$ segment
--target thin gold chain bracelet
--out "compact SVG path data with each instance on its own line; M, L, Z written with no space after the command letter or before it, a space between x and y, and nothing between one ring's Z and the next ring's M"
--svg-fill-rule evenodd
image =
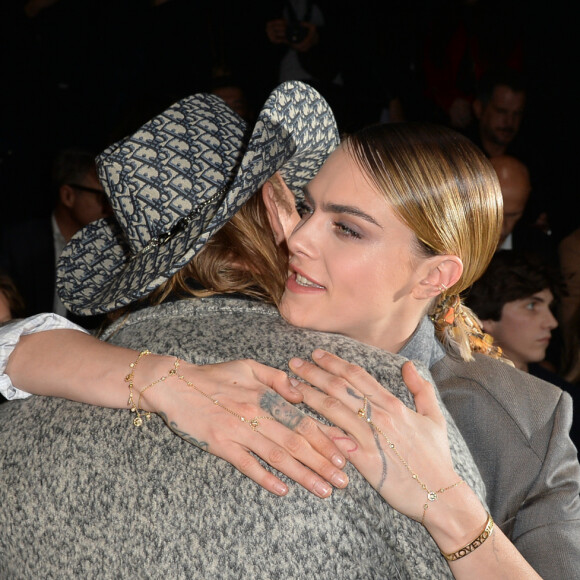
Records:
M388 446L395 454L410 474L413 480L415 480L426 493L428 501L423 506L423 513L420 523L424 525L426 513L429 508L429 502L433 502L438 499L438 495L458 486L465 482L462 479L449 486L435 490L429 490L426 484L422 482L418 476L411 468L407 462L400 454L394 443L390 439L368 416L368 399L365 395L363 398L363 407L358 410L358 416L365 421L383 437L387 442Z
M135 370L140 360L151 353L147 348L140 352L136 360L130 364L131 371L125 378L125 382L129 383L128 387L130 392L128 402L131 412L136 413L133 423L137 428L143 425L143 417L150 421L151 415L151 411L143 411L140 406L142 396L145 391L161 382L163 382L169 378L174 377L184 382L188 387L193 389L209 400L215 405L220 407L227 412L250 426L252 430L257 431L260 425L259 420L269 420L276 421L274 417L266 415L262 416L257 416L251 419L247 419L233 410L227 407L218 400L212 397L200 389L192 382L186 379L185 376L178 374L178 369L180 365L180 359L176 358L171 369L164 375L149 384L139 391L139 396L136 404L133 396Z

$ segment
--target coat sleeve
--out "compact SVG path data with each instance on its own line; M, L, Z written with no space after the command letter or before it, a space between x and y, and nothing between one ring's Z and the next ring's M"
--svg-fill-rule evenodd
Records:
M516 516L511 539L520 552L544 579L580 579L580 469L577 452L568 435L570 430L572 419L572 399L567 393L563 392L554 410L551 433L546 453L536 478Z
M580 579L580 467L576 449L569 436L572 419L572 401L569 394L554 386L502 363L477 354L474 362L467 363L448 357L432 366L431 371L445 403L466 441L486 485L488 506L496 522L544 580Z

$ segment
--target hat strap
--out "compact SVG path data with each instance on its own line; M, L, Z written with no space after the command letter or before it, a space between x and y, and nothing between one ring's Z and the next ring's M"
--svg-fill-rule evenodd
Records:
M198 204L185 216L177 221L170 231L157 237L153 238L138 252L133 257L133 259L165 244L178 234L186 229L189 225L204 209L208 204L212 203L217 198L222 196L227 191L227 187L223 187L206 200Z

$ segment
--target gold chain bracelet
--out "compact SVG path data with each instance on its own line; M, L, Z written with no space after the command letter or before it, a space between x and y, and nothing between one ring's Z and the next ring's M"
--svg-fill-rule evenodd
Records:
M143 420L140 414L138 406L135 404L133 394L135 369L140 361L140 359L152 353L147 349L141 351L134 362L130 364L131 372L123 379L128 383L129 393L128 405L130 408L131 412L136 413L136 417L133 421L134 425L138 427L143 424ZM148 411L145 416L150 420L150 414ZM145 389L140 392L139 402L140 404L141 394Z
M242 422L248 424L255 432L259 427L259 420L264 419L276 421L273 416L257 416L249 420L231 409L222 404L219 400L215 399L200 389L193 383L187 380L183 375L179 375L177 371L181 361L177 357L172 367L167 373L149 384L139 391L139 397L136 405L133 398L134 379L134 375L136 367L141 358L150 354L149 350L146 349L140 352L135 362L130 364L131 372L125 378L125 382L129 382L129 389L130 393L128 403L130 410L136 414L133 424L137 427L143 426L143 419L140 411L142 411L146 419L150 420L151 416L151 412L142 410L140 406L142 396L145 391L157 384L166 380L170 377L174 377L182 381L190 388L195 390L209 400L215 405L220 407L230 414L236 417Z
M407 462L400 454L394 443L389 438L370 418L367 413L368 399L365 395L363 401L363 407L358 410L358 416L364 420L382 436L385 438L389 447L395 454L405 467L412 477L426 493L428 502L432 502L438 500L438 494L443 493L464 483L464 480L462 479L447 487L436 490L429 490L426 484L421 481L416 473L412 470ZM426 502L423 506L423 512L420 524L424 525L425 516L430 504Z

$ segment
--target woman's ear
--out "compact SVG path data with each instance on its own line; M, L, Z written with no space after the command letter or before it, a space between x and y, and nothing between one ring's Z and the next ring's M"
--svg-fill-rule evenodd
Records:
M458 256L452 255L446 255L429 258L425 264L425 274L421 276L420 280L413 292L414 296L421 299L430 298L442 293L446 290L454 285L461 277L463 270L463 265L461 260Z
M270 225L272 229L276 243L280 245L287 240L296 226L300 219L294 205L295 201L292 192L287 188L285 204L278 200L277 195L272 184L267 181L262 188L262 195Z

